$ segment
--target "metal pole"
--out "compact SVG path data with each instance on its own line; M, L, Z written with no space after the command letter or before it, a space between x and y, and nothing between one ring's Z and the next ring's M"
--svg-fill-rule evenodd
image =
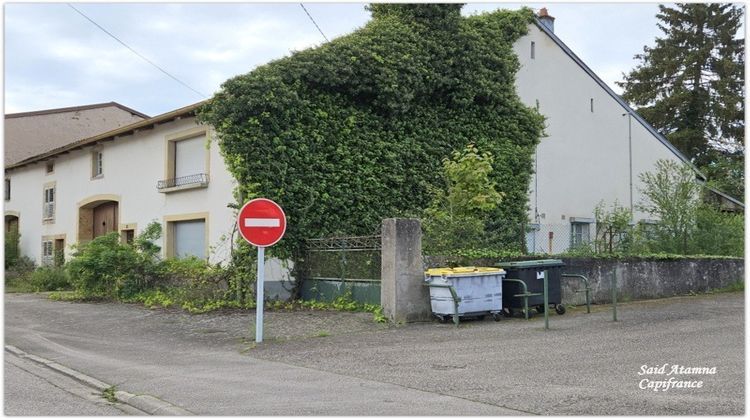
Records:
M549 329L548 312L549 314L548 292L548 272L546 269L544 272L544 308L545 326L545 330Z
M256 343L259 343L263 341L263 314L264 292L264 247L258 247L257 266L257 279L256 286L257 290L256 297Z
M617 281L616 270L613 270L612 281L612 293L613 315L613 321L617 321Z

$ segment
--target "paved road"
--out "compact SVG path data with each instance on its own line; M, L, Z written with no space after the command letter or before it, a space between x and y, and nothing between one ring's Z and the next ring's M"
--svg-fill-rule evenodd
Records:
M608 312L600 311L587 315L578 311L551 319L552 330L544 332L541 319L529 320L466 322L459 328L435 323L413 324L385 329L369 322L360 314L268 313L272 330L284 330L285 321L293 331L255 347L248 345L253 314L238 313L192 316L173 311L151 311L134 305L65 303L48 301L33 295L5 295L6 343L81 371L130 392L153 394L195 413L221 415L505 415L530 414L744 414L744 295L735 293L634 303L619 307L620 322L612 323ZM638 375L642 365L657 366L716 367L716 375L678 374L676 380L704 381L701 389L675 389L657 392L639 389L642 379L665 380L671 375ZM318 337L310 331L325 330L330 336Z
M87 416L91 415L102 416L123 415L125 413L106 401L100 394L63 375L50 370L6 352L5 357L4 378L5 400L4 414L10 416Z

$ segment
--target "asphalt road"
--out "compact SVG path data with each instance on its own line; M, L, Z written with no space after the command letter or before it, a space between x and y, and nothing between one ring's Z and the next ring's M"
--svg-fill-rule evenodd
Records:
M541 319L467 322L456 328L448 324L427 323L385 327L370 322L366 314L296 313L267 313L270 338L258 347L251 344L253 314L240 312L190 316L176 311L148 310L135 305L66 303L49 301L34 295L5 295L6 343L78 370L130 392L152 394L197 414L234 415L447 415L590 414L609 415L744 414L744 295L733 293L632 303L618 307L619 322L613 323L605 307L587 315L580 310L550 319L551 330L544 331ZM639 374L643 366L659 366L714 367L716 374ZM704 381L701 388L655 391L638 388L644 379L661 382L670 378L680 381ZM6 387L6 406L11 396Z
M106 416L121 415L126 414L108 402L98 393L63 375L42 367L30 361L25 360L5 352L4 375L5 402L4 413L8 416Z

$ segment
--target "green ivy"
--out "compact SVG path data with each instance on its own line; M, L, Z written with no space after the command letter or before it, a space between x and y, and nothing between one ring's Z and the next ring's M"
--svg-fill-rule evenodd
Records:
M430 191L443 186L441 161L471 143L495 157L491 180L505 199L492 213L486 226L493 247L523 247L516 228L526 220L533 151L543 131L543 116L520 102L514 84L519 64L512 43L525 33L534 16L530 9L499 11L462 18L459 4L376 4L368 7L374 17L363 28L316 48L300 51L224 82L220 91L199 112L199 120L215 127L220 148L230 172L238 181L237 201L263 196L277 201L285 210L288 220L285 238L271 250L281 257L299 257L304 239L341 234L370 234L378 229L383 218L405 216L418 217L430 203Z

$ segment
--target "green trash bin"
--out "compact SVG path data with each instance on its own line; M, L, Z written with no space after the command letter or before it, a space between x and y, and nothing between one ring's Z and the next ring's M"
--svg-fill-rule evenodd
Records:
M546 270L548 274L548 303L554 307L556 312L561 315L565 313L565 309L561 301L561 280L563 261L558 259L547 259L543 260L518 261L510 262L501 262L494 265L505 270L507 279L519 279L526 283L529 293L539 293L539 295L528 297L528 304L530 308L535 307L541 314L544 310L544 282L543 275ZM503 307L509 311L524 308L524 298L514 296L523 293L522 286L516 282L509 282L503 281Z

